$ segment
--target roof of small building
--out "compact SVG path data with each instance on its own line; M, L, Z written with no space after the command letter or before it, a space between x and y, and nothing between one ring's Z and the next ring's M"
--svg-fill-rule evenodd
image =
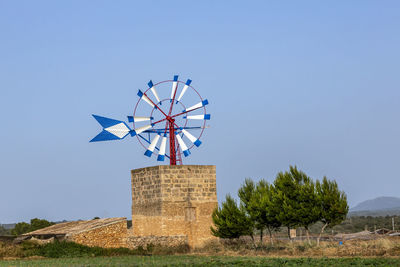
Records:
M98 228L121 222L126 221L126 217L120 217L116 218L109 218L99 219L75 221L68 222L56 224L48 227L44 228L31 232L23 234L22 236L27 236L50 235L65 235L67 236L77 234Z

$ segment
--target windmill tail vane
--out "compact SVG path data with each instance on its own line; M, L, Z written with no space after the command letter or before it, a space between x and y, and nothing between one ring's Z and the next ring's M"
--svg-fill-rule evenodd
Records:
M197 91L191 86L192 80L189 79L185 82L178 80L178 75L175 75L173 79L164 81L154 84L151 80L147 83L148 89L143 91L139 89L137 95L139 99L135 107L133 115L127 116L128 122L133 124L132 129L126 122L96 115L92 115L101 126L103 130L89 142L93 142L115 140L121 140L128 136L132 137L136 136L138 140L145 149L144 155L150 157L157 151L157 161L164 161L167 157L170 161L170 165L182 164L181 153L186 157L191 154L191 148L198 147L203 143L199 140L207 126L205 122L211 119L211 115L206 113L206 107L209 103L207 99L203 99ZM184 104L183 99L196 103L188 107ZM168 92L159 94L158 90L163 90ZM143 116L147 109L148 115ZM169 154L165 153L169 147ZM167 95L166 99L161 97Z

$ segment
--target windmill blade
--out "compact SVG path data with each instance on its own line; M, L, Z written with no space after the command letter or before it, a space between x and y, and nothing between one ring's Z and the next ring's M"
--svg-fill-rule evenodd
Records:
M157 159L157 161L164 161L165 157L166 146L167 138L165 135L162 139L159 152Z
M192 110L200 108L208 104L208 100L206 99L204 100L203 101L196 104L184 110L183 111L183 112L187 112Z
M177 88L178 75L175 75L174 78L172 85L172 87L170 99L172 100L175 94L175 92Z
M210 114L204 114L200 115L193 115L183 116L183 119L198 120L210 120L211 116Z
M98 122L103 128L103 131L93 138L90 142L106 141L113 140L119 140L124 138L132 131L129 127L125 122L108 118L96 115L92 115Z
M160 106L161 104L160 99L156 90L153 84L152 80L150 80L148 84L149 87L155 98L157 99L157 103L160 103Z
M202 142L191 134L186 130L185 129L181 129L182 133L195 145L198 147L200 146Z
M106 128L117 124L123 122L121 121L112 119L96 115L92 114L92 115L103 128Z
M177 103L179 102L187 90L192 81L193 80L188 79L178 98L176 102Z
M151 157L152 153L153 153L155 148L157 144L159 139L160 139L160 135L158 134L157 134L152 141L148 148L144 154L145 155L149 157Z
M137 95L147 103L153 108L155 107L155 106L145 94L144 96L144 93L140 90L139 89Z
M103 131L99 133L99 134L89 141L90 142L109 141L112 140L120 140L120 138L114 135L107 131L103 130Z
M190 155L191 154L189 150L179 134L177 134L176 137L178 141L179 145L181 148L185 156L186 157Z
M135 129L132 132L131 130L131 134L132 136L137 135L151 128L152 127L151 123L150 125L143 126Z
M130 116L126 116L128 117L128 121L131 122L136 122L149 121L155 118L151 117L147 117L135 116L136 117Z

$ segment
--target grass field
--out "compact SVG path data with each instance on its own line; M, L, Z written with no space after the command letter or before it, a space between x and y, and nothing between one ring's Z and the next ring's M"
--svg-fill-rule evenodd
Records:
M277 258L255 257L219 256L209 256L179 255L174 256L132 256L110 257L74 258L44 259L18 260L6 260L0 261L0 266L78 266L275 266L365 266L400 266L400 258Z

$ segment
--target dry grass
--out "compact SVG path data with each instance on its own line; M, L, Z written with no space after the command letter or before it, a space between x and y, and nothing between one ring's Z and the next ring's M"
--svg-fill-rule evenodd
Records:
M307 242L295 241L291 243L287 241L275 241L274 246L267 243L260 245L256 245L248 240L215 240L207 244L205 247L189 252L186 247L177 249L156 247L146 250L146 255L165 255L182 254L223 256L256 256L279 257L400 257L400 237L384 237L373 240L354 240L346 241L341 244L337 241L321 242L321 246L317 246L315 242L308 244ZM13 259L36 256L37 254L28 253L26 245L16 245L0 242L0 259Z
M228 241L224 240L218 241L214 241L208 244L203 248L194 250L195 254L211 255L250 256L288 257L353 257L358 256L363 257L400 256L400 237L384 237L373 240L356 240L346 241L341 244L337 241L333 241L321 242L321 246L317 246L315 242L309 243L301 241L295 241L291 243L288 241L279 241L274 243L274 245L266 244L256 246L250 242L246 242L242 240L234 240Z
M17 245L12 245L14 244L8 243L0 242L0 259L11 259L23 257L24 254L21 246Z

